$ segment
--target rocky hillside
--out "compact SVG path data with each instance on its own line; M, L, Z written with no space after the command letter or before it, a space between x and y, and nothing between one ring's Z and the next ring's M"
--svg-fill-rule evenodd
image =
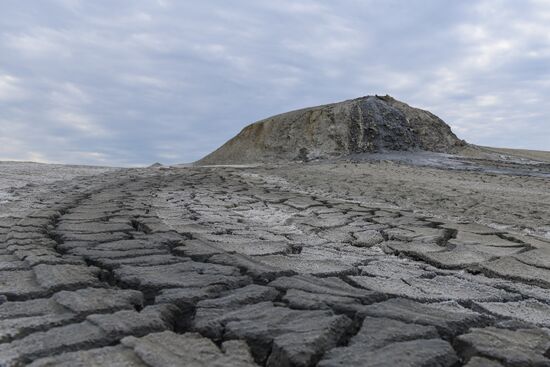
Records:
M428 151L452 153L465 143L456 136L445 122L430 112L412 107L389 96L368 96L342 102L297 110L274 116L247 126L240 133L218 149L198 162L200 164L219 164L246 163L289 160L304 160L342 156L353 154L385 151L424 150Z

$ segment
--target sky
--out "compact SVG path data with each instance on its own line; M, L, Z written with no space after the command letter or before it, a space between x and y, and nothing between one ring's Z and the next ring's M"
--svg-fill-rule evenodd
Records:
M290 110L376 94L388 94L415 107L426 108L446 121L458 136L474 144L550 151L550 0L341 0L337 1L289 0L178 0L3 0L0 13L0 160L29 160L43 162L119 166L138 166L158 162L170 164L194 161L209 153L252 122Z

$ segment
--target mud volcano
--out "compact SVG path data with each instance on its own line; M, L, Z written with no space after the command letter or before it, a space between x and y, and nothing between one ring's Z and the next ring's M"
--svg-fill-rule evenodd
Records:
M274 116L247 126L240 133L218 149L198 162L202 164L218 164L268 162L290 160L305 160L343 156L361 153L392 151L427 151L452 153L466 144L456 136L445 122L430 112L412 107L389 96L367 96L342 102L297 110Z
M253 125L205 160L213 162L244 162L259 159L288 160L284 164L198 166L168 166L156 164L146 168L116 168L48 165L24 162L0 162L0 367L104 366L153 367L176 366L211 367L482 367L550 366L550 153L465 146L438 117L386 97L367 97L337 104L291 112ZM288 165L289 160L352 154L353 165L338 159ZM373 158L394 156L428 156L427 165ZM365 154L366 159L356 159L356 153L401 149L401 153ZM416 151L460 152L456 155ZM445 159L454 161L452 168L445 168Z

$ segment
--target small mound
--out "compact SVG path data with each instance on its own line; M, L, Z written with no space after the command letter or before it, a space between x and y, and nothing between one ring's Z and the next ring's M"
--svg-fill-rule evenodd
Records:
M369 153L391 151L427 151L452 153L465 144L463 140L458 139L445 122L430 112L412 107L389 96L367 96L351 100L293 111L271 117L247 126L236 136L212 153L197 162L199 164L230 164L300 160L305 161L312 159L338 157L361 153Z

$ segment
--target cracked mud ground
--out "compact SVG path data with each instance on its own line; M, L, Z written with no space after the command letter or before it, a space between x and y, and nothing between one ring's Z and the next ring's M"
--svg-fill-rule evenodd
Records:
M342 177L343 165L326 166L237 168L233 167L111 170L41 185L40 192L25 187L19 195L28 205L16 201L2 208L0 223L0 366L461 366L550 366L550 239L539 235L548 225L548 181L541 178L508 177L479 173L461 173L415 168L417 176L440 175L435 181L411 186L406 177L386 183L378 170L409 170L405 167L366 164ZM508 190L485 190L481 183L501 182ZM433 188L436 181L450 187L444 195ZM464 185L449 182L455 178Z

